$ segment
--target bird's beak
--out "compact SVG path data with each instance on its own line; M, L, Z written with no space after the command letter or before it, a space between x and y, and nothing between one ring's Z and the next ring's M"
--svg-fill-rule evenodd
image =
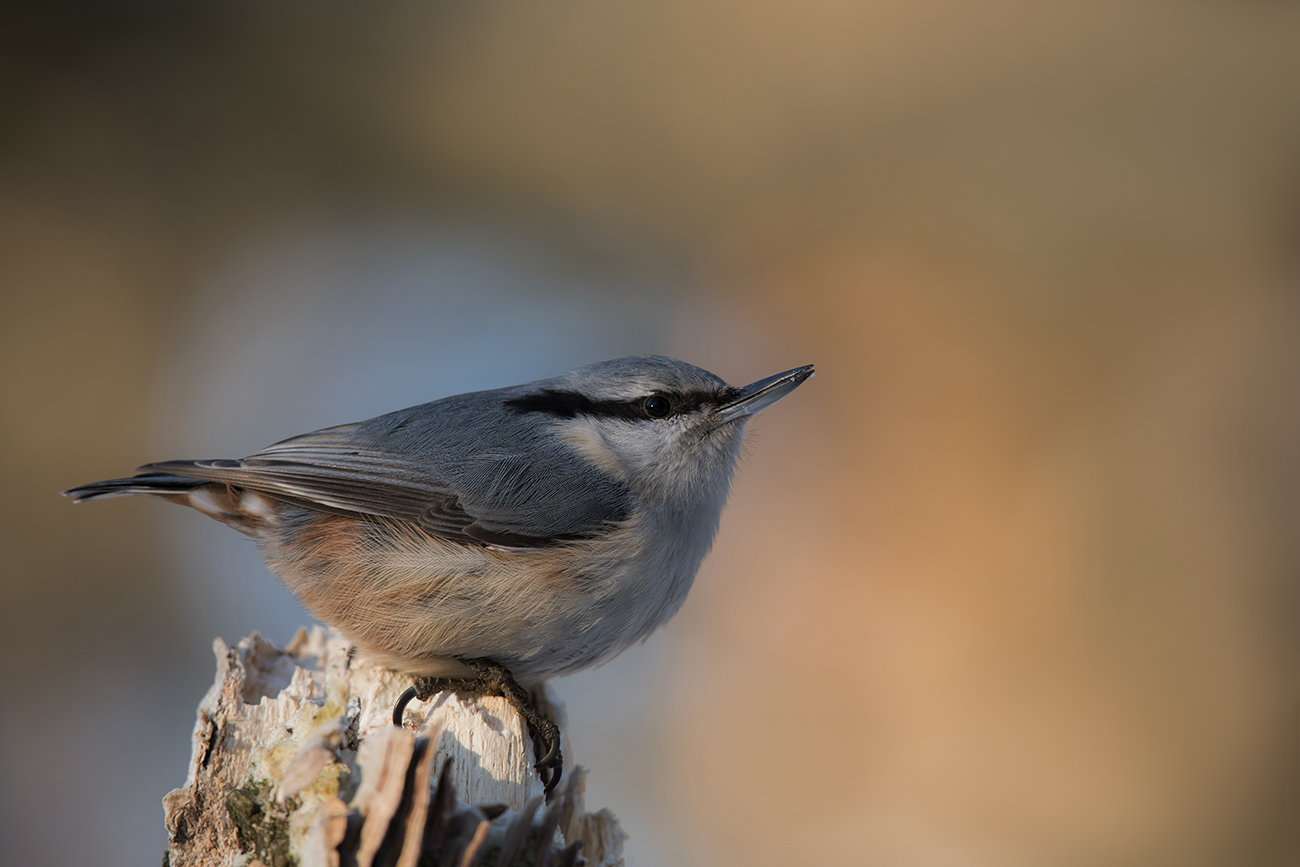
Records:
M739 395L719 408L720 421L725 422L753 415L774 403L814 375L814 365L806 365L758 381L739 389Z

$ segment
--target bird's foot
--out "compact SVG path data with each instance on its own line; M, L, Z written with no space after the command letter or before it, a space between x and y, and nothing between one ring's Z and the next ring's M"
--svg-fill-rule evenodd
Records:
M484 685L484 694L501 695L527 722L533 743L534 755L537 759L535 766L548 794L557 786L562 775L563 765L560 730L556 723L539 708L531 695L515 679L507 668L487 658L460 660L476 672L478 682Z
M393 720L395 725L402 726L405 709L412 700L427 700L439 692L452 691L504 697L527 723L537 761L535 765L548 796L560 782L563 769L559 727L539 708L531 695L515 679L506 667L485 658L458 659L478 675L473 678L417 678L412 686L402 693L394 707Z
M425 701L437 694L446 691L458 691L475 692L479 681L474 678L441 678L423 677L414 679L414 684L400 695L394 707L392 716L393 724L400 727L404 724L404 714L406 708L412 700Z

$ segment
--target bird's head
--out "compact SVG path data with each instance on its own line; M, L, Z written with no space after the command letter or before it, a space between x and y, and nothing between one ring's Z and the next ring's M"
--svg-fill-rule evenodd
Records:
M592 464L624 482L639 496L685 508L703 501L721 503L725 498L747 421L814 375L810 364L740 387L732 386L710 372L678 360L657 356L640 356L605 361L578 368L562 376L532 384L523 393L507 401L509 408L522 413L536 413L552 426L552 430Z

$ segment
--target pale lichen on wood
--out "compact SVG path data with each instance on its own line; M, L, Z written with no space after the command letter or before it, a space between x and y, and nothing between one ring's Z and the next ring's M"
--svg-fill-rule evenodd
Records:
M462 698L449 692L410 707L405 728L392 725L391 709L411 679L353 657L347 641L318 628L299 632L283 651L254 633L232 648L216 640L217 676L199 708L186 784L163 798L169 846L163 863L175 867L290 867L390 867L477 864L485 858L499 865L586 863L611 867L622 864L623 831L609 811L584 812L584 772L577 767L546 806L522 719L502 698Z

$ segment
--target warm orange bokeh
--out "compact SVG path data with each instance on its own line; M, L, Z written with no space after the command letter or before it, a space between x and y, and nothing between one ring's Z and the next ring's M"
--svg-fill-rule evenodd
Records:
M382 252L386 220L433 210L452 222L489 217L577 274L656 271L667 330L659 347L739 381L814 361L819 375L760 420L714 552L681 616L651 643L654 663L635 714L577 744L634 836L633 858L688 864L1285 865L1298 857L1297 522L1300 487L1300 309L1296 292L1300 187L1300 11L1289 4L694 3L386 4L383 9L224 7L127 15L88 3L72 30L52 11L0 25L0 117L0 457L6 479L2 649L9 690L33 712L0 714L9 781L0 785L0 833L20 861L120 859L161 848L161 816L86 805L26 756L38 742L124 757L97 780L152 761L146 723L184 738L209 665L149 503L72 509L53 492L163 457L191 417L180 404L201 345L243 354L302 314L267 303L240 269L342 226L363 225ZM94 726L58 713L68 672L136 698ZM74 815L99 836L96 850L58 833ZM569 706L592 721L603 680ZM357 322L355 356L384 340ZM337 276L309 245L295 260ZM484 328L483 357L510 350ZM544 304L586 303L539 287ZM232 328L225 311L257 311Z

